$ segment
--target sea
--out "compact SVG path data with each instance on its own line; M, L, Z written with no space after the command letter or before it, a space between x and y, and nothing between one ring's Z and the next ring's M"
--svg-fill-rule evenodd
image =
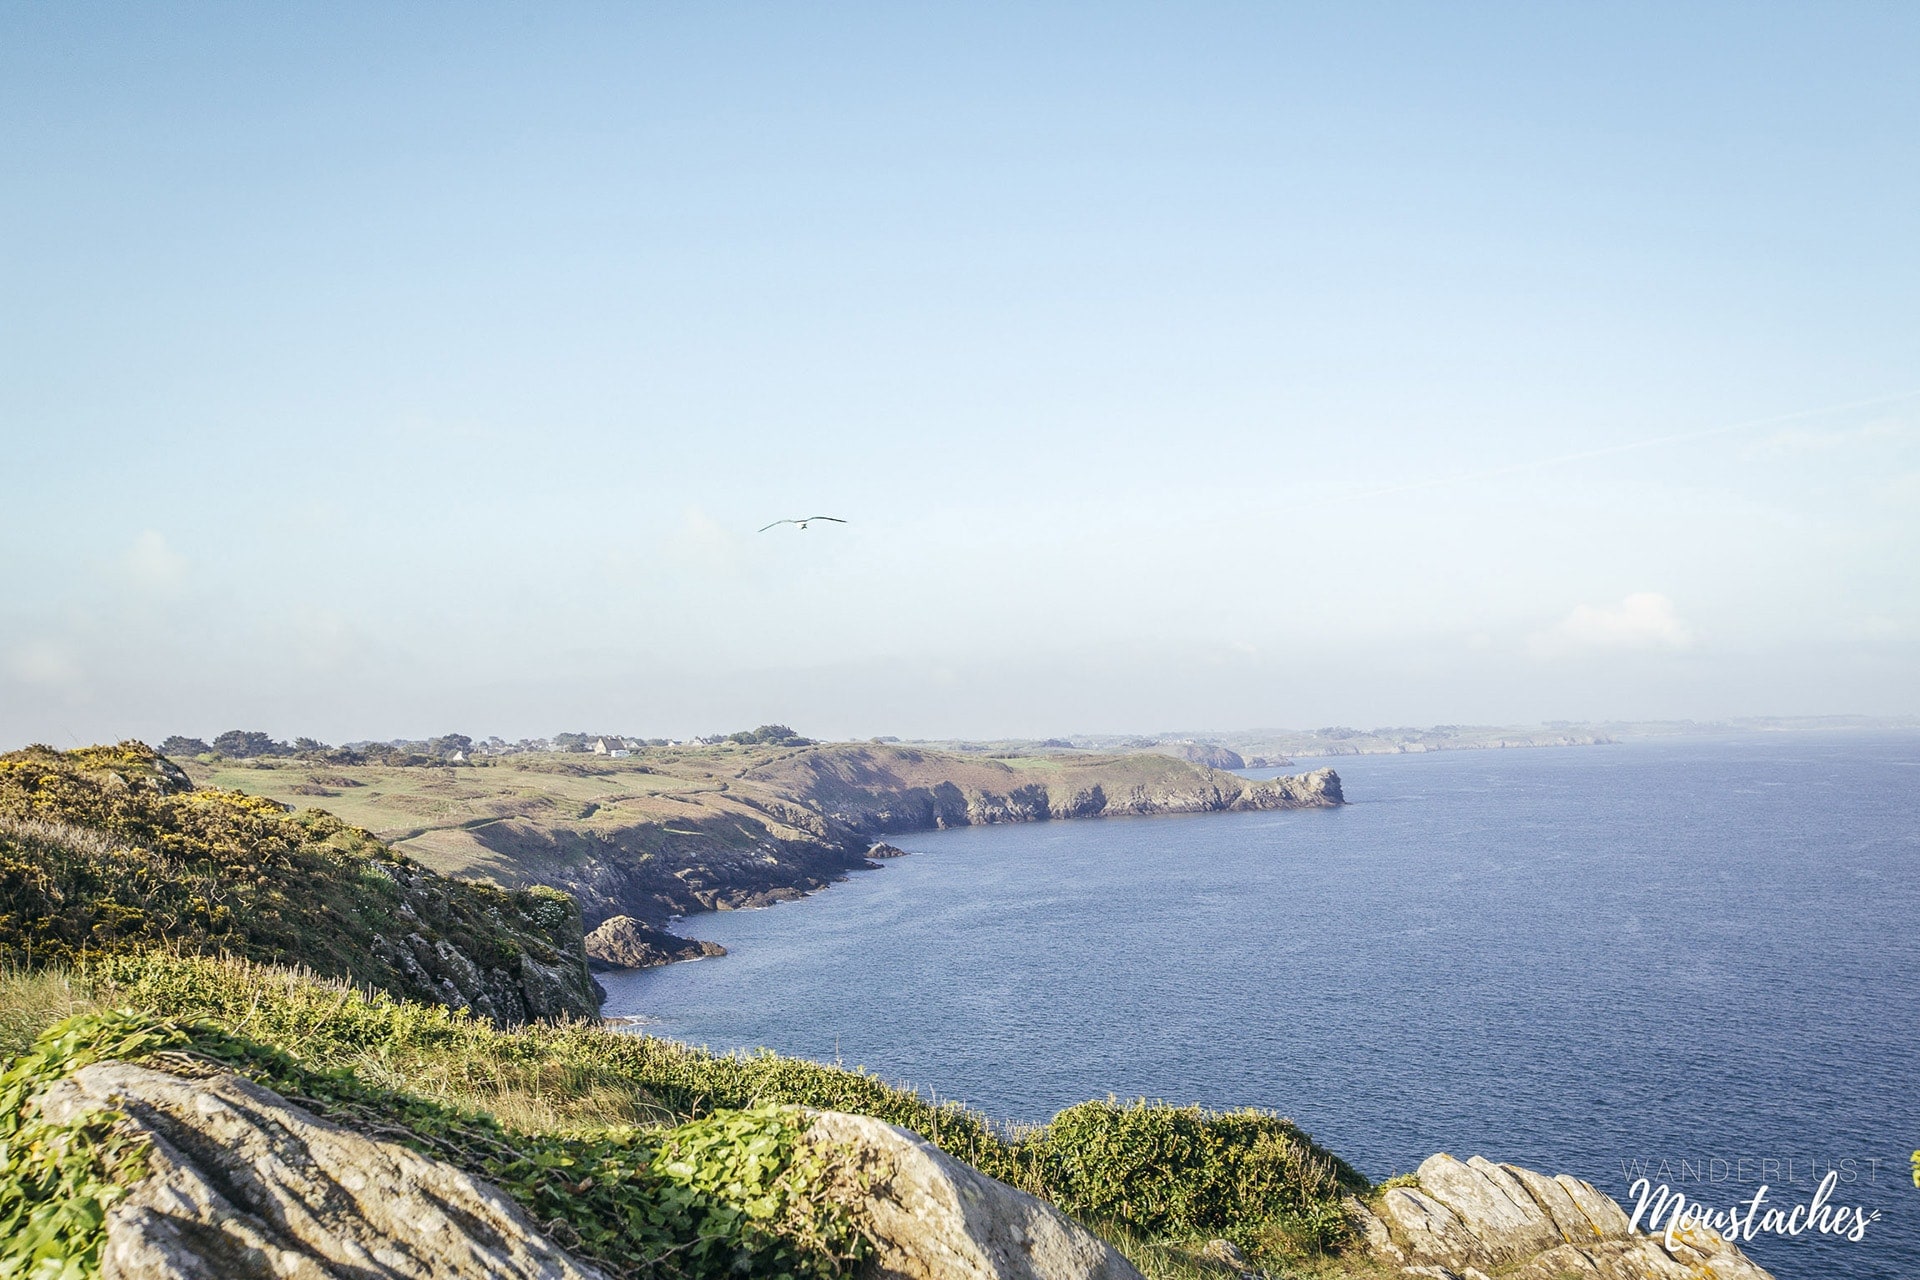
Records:
M608 977L606 1013L637 1018L636 1030L725 1050L760 1047L869 1070L1008 1122L1036 1123L1083 1099L1113 1097L1277 1110L1376 1180L1413 1169L1432 1152L1479 1156L1585 1178L1632 1209L1639 1177L1712 1207L1804 1205L1833 1173L1826 1202L1877 1214L1860 1239L1763 1233L1743 1247L1782 1280L1909 1280L1920 1275L1920 1195L1909 1160L1920 1145L1920 733L1833 732L1305 760L1338 768L1349 804L1339 809L1068 821L955 829L895 838L911 855L775 909L694 916L681 931L726 945L727 957Z

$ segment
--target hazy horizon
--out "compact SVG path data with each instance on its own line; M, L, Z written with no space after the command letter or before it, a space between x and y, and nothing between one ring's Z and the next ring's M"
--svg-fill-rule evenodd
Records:
M1410 725L1920 713L1920 10L1897 6L1298 6L642 9L584 4L553 10L99 4L0 13L0 281L0 747L254 729L340 741L455 731L542 737L565 725L676 738L778 721L824 737L1035 737L1177 725ZM768 521L818 512L849 523L757 532Z

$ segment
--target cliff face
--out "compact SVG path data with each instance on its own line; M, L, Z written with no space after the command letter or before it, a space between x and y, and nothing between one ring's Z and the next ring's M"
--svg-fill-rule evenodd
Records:
M62 753L40 748L0 756L0 948L21 963L59 962L160 946L312 968L317 973L376 985L406 998L451 1005L509 1025L539 1018L596 1016L599 1002L586 964L579 913L569 898L548 888L505 889L438 876L361 831L314 810L296 818L270 799L194 787L180 770L138 743Z
M877 745L828 748L793 756L744 775L804 799L829 820L868 835L992 823L1074 818L1334 806L1344 802L1338 777L1332 769L1261 782L1158 754L1050 756L1004 761Z

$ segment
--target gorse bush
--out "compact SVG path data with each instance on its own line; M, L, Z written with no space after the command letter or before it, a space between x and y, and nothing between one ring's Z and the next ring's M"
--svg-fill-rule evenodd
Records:
M1280 1225L1322 1249L1338 1243L1344 1232L1344 1214L1333 1211L1344 1189L1365 1185L1359 1175L1336 1157L1316 1147L1288 1122L1258 1110L1213 1113L1197 1108L1096 1100L1064 1110L1023 1144L1034 1151L1048 1196L1095 1220L1114 1221L1148 1237L1226 1235L1256 1245L1262 1228Z

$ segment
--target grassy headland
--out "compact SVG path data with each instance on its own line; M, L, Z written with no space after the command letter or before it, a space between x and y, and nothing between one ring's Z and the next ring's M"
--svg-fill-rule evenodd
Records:
M505 1022L598 1011L591 979L585 969L578 912L564 895L541 887L512 891L438 876L359 829L315 809L296 815L269 799L224 789L193 788L179 769L137 742L62 753L39 747L0 756L0 948L26 965L161 947L307 965L318 972L417 998L460 1004Z
M456 765L340 764L290 758L183 760L195 780L293 805L317 803L436 871L513 887L543 884L560 888L580 902L588 927L621 913L656 925L696 912L760 905L812 891L864 865L870 843L889 834L947 826L1056 818L1314 806L1339 802L1338 781L1261 783L1162 754L1050 752L993 757L879 743L783 745L724 743L690 747L647 747L624 759L570 752L481 757Z

